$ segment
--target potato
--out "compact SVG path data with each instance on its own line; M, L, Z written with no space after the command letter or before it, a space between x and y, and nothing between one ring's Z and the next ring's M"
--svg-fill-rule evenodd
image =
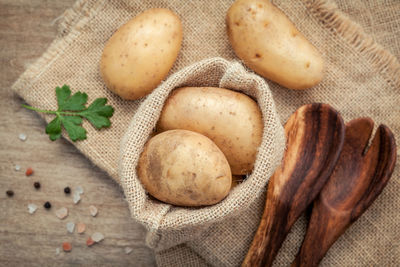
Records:
M246 95L228 89L209 87L186 87L175 89L168 98L163 108L157 127L159 131L175 129L184 129L194 131L202 134L208 137L215 142L225 155L230 165L233 174L246 174L252 171L258 148L261 142L263 130L263 124L261 111L255 101Z
M166 76L173 65L178 55L181 46L182 38L182 27L180 19L171 10L159 8L154 8L146 11L129 21L114 33L105 46L102 56L100 66L102 77L109 89L123 98L129 100L133 100L138 99L150 93L153 89L157 87Z
M324 63L322 57L316 48L298 31L294 25L284 13L267 0L238 0L229 8L226 19L227 29L230 42L237 56L242 59L247 66L262 76L278 83L290 89L305 89L314 86L320 82L323 77Z
M140 157L137 171L140 181L143 183L144 187L151 195L160 200L174 205L187 206L196 206L211 205L217 203L226 197L230 190L232 179L231 171L228 163L224 155L218 147L208 138L198 133L185 130L172 130L164 132L153 137L147 142Z

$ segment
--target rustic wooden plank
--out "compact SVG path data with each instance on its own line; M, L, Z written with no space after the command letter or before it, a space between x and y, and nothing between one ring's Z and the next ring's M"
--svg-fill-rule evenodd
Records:
M41 55L56 35L57 26L53 21L73 4L74 0L1 0L0 5L0 112L2 116L0 123L0 266L60 266L67 266L75 264L121 266L133 265L138 266L155 266L154 255L144 244L144 228L133 221L130 217L127 203L124 201L122 189L105 173L80 154L76 148L65 140L51 142L44 132L45 122L33 112L20 108L23 101L10 90L11 85L25 69ZM79 205L73 205L72 195L66 196L63 191L64 186L70 186L74 190L79 184L86 190ZM65 225L69 221L86 223L87 229L84 235L67 233ZM89 248L85 244L86 238L96 230L105 234L105 240L101 243ZM64 241L70 241L74 247L70 253L55 254L55 249ZM55 210L64 206L70 209L70 215L64 220L59 220L54 214ZM35 214L29 215L27 208L28 203L34 203L39 207ZM89 212L89 205L98 206L99 214L94 219ZM30 166L35 170L34 176L26 177L23 172ZM48 200L53 204L50 212L44 209L42 204ZM18 139L18 133L26 133L28 137L24 143ZM38 191L33 188L33 181L40 181L42 187ZM133 252L127 256L123 251L126 246L133 247ZM10 188L16 193L11 199L4 193ZM18 172L14 170L15 163L23 168Z

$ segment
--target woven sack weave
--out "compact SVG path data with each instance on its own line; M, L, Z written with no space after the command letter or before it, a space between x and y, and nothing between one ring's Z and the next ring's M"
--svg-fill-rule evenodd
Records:
M146 240L150 247L157 250L167 249L198 237L212 224L230 217L239 216L246 211L259 195L264 192L266 183L281 160L285 146L285 138L283 128L279 120L269 87L262 78L246 71L241 64L225 60L221 58L211 58L194 64L179 71L171 76L149 95L136 112L121 142L119 164L119 175L133 218L147 227L148 232ZM172 90L184 86L209 86L227 88L240 91L252 97L257 101L263 116L264 125L262 142L259 148L253 172L244 182L234 188L225 199L215 205L199 208L191 208L179 207L164 203L149 197L142 186L137 176L136 167L144 145L152 133L158 120L165 101Z

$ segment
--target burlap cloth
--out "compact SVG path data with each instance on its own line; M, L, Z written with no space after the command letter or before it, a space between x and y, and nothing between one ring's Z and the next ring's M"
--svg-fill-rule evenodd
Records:
M90 100L105 95L115 108L111 129L96 131L85 121L85 128L89 129L87 140L75 143L77 148L118 182L118 162L120 142L132 118L143 101L130 102L121 100L106 89L99 75L99 62L104 43L118 27L141 11L151 7L168 7L181 17L184 28L184 38L181 52L170 74L200 60L213 57L222 57L229 60L237 60L228 42L224 21L226 12L233 1L176 1L80 0L71 9L66 11L60 24L60 33L45 54L24 73L12 88L30 104L42 108L52 108L56 106L54 91L55 86L69 84L73 89L87 92ZM340 11L332 0L298 1L272 1L287 14L297 27L322 53L326 62L326 76L321 84L307 91L291 91L268 81L282 124L296 108L311 102L323 102L331 105L340 111L346 121L357 117L366 116L372 117L377 124L384 123L390 127L399 141L400 129L400 65L394 56L384 49L360 27ZM400 179L398 163L391 179L381 195L368 210L332 247L322 262L321 266L400 266ZM239 265L249 246L263 208L264 194L259 194L246 211L207 226L200 234L184 243L165 249L155 246L157 263L162 266L200 266L204 265L227 266ZM380 34L378 26L389 25L395 34L400 22L398 9L389 8L398 5L397 0L379 1L374 5L367 1L338 0L339 6L354 14L358 21L382 38L383 42L393 53L398 53L400 46L398 37L394 39L390 35ZM303 238L306 220L303 216L293 227L275 262L276 266L287 266L293 259ZM374 6L373 10L366 9L366 6ZM140 264L139 259L131 265ZM44 117L48 121L52 117Z
M259 197L265 190L265 184L276 168L280 163L285 147L285 139L284 130L277 114L270 89L264 79L259 76L249 72L238 62L231 62L217 57L197 62L174 73L145 99L134 115L121 142L119 164L119 178L129 205L132 217L148 229L146 241L149 246L157 251L161 251L198 238L204 235L212 224L223 222L231 217L239 216L249 210L251 204L258 201ZM235 89L252 97L256 100L262 114L264 123L262 139L252 173L246 178L246 182L232 189L226 198L215 205L199 208L176 207L176 206L161 202L148 196L137 175L136 167L141 153L146 142L152 135L160 116L164 104L172 90L185 86L210 86ZM236 128L236 132L242 130Z

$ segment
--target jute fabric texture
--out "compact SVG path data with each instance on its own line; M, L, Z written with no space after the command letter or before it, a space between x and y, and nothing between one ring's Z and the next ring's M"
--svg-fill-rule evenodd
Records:
M121 144L124 134L137 127L134 120L144 122L148 115L153 123L170 86L185 85L185 77L174 83L177 73L187 73L185 67L197 69L193 73L204 71L218 61L224 70L240 69L241 76L251 75L238 64L227 38L225 26L225 15L232 1L177 1L79 0L73 7L65 12L60 22L60 33L43 56L30 66L12 88L31 105L46 109L57 107L53 88L67 83L74 90L81 90L88 93L90 101L98 97L107 97L116 110L109 129L97 131L85 121L84 125L88 130L88 139L74 144L86 156L123 186L133 217L144 223L145 217L139 218L137 208L140 203L131 203L132 195L137 193L132 186L119 178L118 171L124 175L124 168L118 169L120 156L126 146L120 150L120 145L129 142L128 133ZM337 8L337 4L331 0L301 0L293 1L275 0L275 4L284 11L302 33L320 50L326 62L325 78L320 85L305 91L291 91L265 79L272 94L270 114L277 113L282 125L300 105L316 102L328 103L339 111L346 121L359 117L369 116L378 124L383 123L390 127L399 141L400 129L400 66L396 58ZM247 206L236 210L218 210L221 205L200 210L185 210L169 207L160 215L154 205L147 205L140 215L153 213L164 218L174 216L183 228L166 224L168 220L161 219L148 226L147 244L155 249L157 263L161 266L237 266L243 260L258 224L263 208L268 177L264 177L264 189L256 188ZM178 58L167 79L154 94L143 100L135 101L124 101L110 92L102 82L99 71L99 62L104 44L117 28L142 11L152 7L166 7L177 13L182 20L184 31L183 45ZM400 175L398 163L391 179L381 195L368 210L332 247L322 262L320 266L398 266L400 262ZM302 241L307 220L303 216L293 227L275 262L275 266L286 266L290 264ZM233 89L238 83L228 81L229 71L218 74L216 69L209 77L198 77L198 83L191 82L187 85L222 85ZM374 5L374 14L379 14L379 19L397 28L400 23L398 13L389 11L386 7L397 3L393 0ZM370 14L358 13L354 10L365 10L365 1L349 1L339 0L338 6L348 8L357 14L356 19L362 24ZM187 232L190 214L206 213L213 209L212 220L203 218L200 223L193 225L193 237ZM137 113L147 109L143 104L150 99L158 99L160 106L139 118ZM382 35L385 44L396 54L399 50L399 40ZM244 200L243 189L258 179L252 177L231 193ZM371 22L369 28L375 33L378 28ZM245 91L257 98L256 92ZM163 230L169 225L169 235ZM48 122L52 117L43 116ZM250 87L234 89L245 90ZM179 216L185 219L181 223ZM273 152L279 154L277 148Z
M149 246L157 250L164 250L191 240L201 235L209 226L245 212L263 191L266 183L281 160L285 146L285 137L283 128L277 115L270 90L263 79L246 71L240 63L231 63L221 58L211 58L191 65L175 73L149 95L136 112L121 142L119 164L119 177L125 193L133 218L143 224L148 229L147 242ZM211 86L238 90L254 98L257 102L262 113L264 124L262 141L258 151L254 168L251 174L246 178L246 182L234 188L224 200L214 205L200 208L192 208L178 207L161 202L148 197L137 175L136 168L141 153L146 142L151 136L160 116L163 105L171 91L182 86Z

